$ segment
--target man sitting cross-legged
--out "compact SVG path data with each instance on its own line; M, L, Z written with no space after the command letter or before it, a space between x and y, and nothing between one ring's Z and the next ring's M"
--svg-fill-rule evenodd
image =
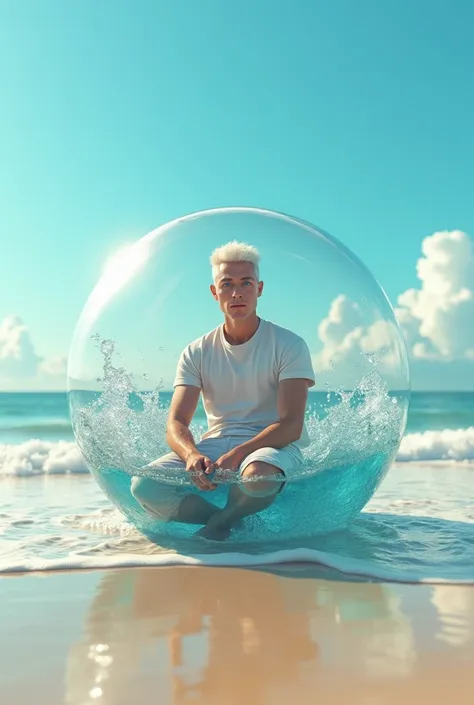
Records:
M186 347L179 359L167 426L167 442L172 452L152 462L147 468L158 467L162 470L184 469L190 471L199 493L189 492L179 486L167 486L149 477L134 476L131 487L132 494L144 509L160 519L203 525L198 534L210 539L223 539L243 517L269 507L287 480L297 473L303 462L301 449L310 443L304 422L308 390L315 382L310 353L306 342L293 332L257 316L257 301L263 290L263 282L259 280L259 254L255 248L244 243L231 242L214 251L211 257L213 280L209 290L224 314L224 322ZM208 500L216 486L211 477L216 468L238 472L243 480L256 480L231 484L227 504L222 510ZM189 428L198 403L201 393L209 427L197 445Z

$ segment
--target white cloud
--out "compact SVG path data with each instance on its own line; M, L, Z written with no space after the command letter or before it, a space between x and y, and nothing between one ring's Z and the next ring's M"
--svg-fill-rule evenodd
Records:
M421 285L419 289L409 289L398 297L398 306L395 311L402 327L411 353L415 358L434 359L474 359L474 255L472 241L466 233L459 231L442 231L427 237L422 244L423 257L418 260L417 272Z
M66 359L60 357L45 359L38 355L31 337L30 331L18 315L12 314L5 317L0 323L0 379L1 387L7 389L30 387L64 387L66 374Z
M359 341L363 334L363 318L358 304L350 300L345 295L341 295L332 301L327 317L322 320L317 331L324 347L319 357L319 366L325 369L329 369L352 353L355 347L359 349Z
M442 361L453 359L474 360L474 255L472 241L466 233L459 231L444 231L425 238L422 244L422 255L417 264L417 273L421 288L408 290L399 295L395 312L404 334L411 357L419 360ZM318 333L324 347L314 361L319 370L329 370L341 365L354 370L363 364L362 353L373 353L380 364L395 370L399 360L393 326L382 321L371 323L364 320L364 316L358 304L342 294L332 301L327 317L320 323Z
M45 375L52 376L60 376L64 377L66 375L67 367L67 359L64 357L54 357L42 361L38 368L38 372Z
M11 377L31 377L36 375L38 365L41 359L36 354L29 332L20 317L13 315L8 315L0 324L0 376Z
M327 317L322 320L318 329L318 334L324 348L315 358L315 366L320 371L344 367L346 371L339 369L339 374L351 381L367 370L367 356L374 355L379 365L383 365L388 371L391 367L394 371L400 360L396 342L394 326L390 323L380 320L368 325L358 304L344 295L339 295L331 304Z

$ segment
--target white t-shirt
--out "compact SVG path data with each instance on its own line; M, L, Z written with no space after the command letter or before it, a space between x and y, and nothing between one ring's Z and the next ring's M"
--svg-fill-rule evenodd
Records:
M306 342L296 334L261 318L259 327L250 340L240 345L231 345L225 338L223 324L189 344L182 353L178 363L174 386L187 385L199 387L202 391L203 403L209 427L202 438L224 436L254 436L269 425L278 421L277 397L279 381L292 378L306 378L313 387L315 380L310 353ZM309 443L309 437L305 426L300 438L295 444L305 448Z

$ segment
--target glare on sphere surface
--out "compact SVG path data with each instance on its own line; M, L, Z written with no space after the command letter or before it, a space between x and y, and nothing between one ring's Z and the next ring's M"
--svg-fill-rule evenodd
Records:
M255 516L247 518L229 540L293 539L343 528L363 508L381 482L395 456L405 429L409 394L409 375L404 341L388 299L366 267L342 244L313 225L276 212L249 208L225 208L196 213L165 224L113 256L85 305L74 332L68 367L68 389L71 419L78 444L99 486L141 532L161 541L193 535L197 527L158 520L141 508L130 492L131 477L149 472L144 466L169 451L165 438L167 414L178 357L189 343L222 324L224 315L208 289L212 281L210 256L214 249L234 239L255 246L260 254L259 279L265 283L256 314L303 337L309 347L316 380L308 395L306 422L311 444L303 451L305 463L298 477L287 484L272 506ZM179 484L193 487L185 470L155 475L163 487ZM224 506L230 483L238 479L223 474L210 500ZM196 442L206 428L201 409L191 426Z

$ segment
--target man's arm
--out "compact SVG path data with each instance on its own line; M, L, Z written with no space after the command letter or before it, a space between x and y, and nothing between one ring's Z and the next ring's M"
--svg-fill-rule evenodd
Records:
M173 451L186 463L191 453L198 453L193 436L189 428L199 400L200 390L198 387L187 385L180 385L175 388L170 407L167 424L166 439L168 444Z
M293 378L280 381L278 388L278 408L279 420L268 426L253 438L238 446L238 451L244 452L244 457L256 450L263 447L281 448L299 439L303 429L308 390L310 382L306 379Z

